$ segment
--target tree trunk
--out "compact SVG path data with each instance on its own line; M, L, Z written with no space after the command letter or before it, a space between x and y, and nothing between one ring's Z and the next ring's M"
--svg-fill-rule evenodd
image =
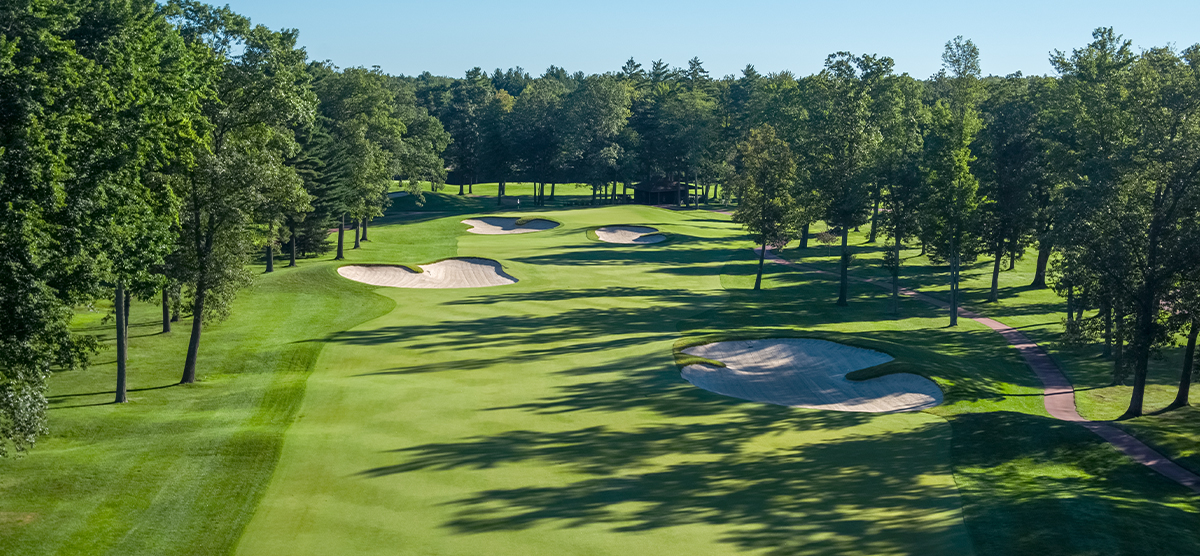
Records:
M473 194L473 186L475 182L474 178L469 182L468 187L468 192L469 194Z
M1194 358L1198 332L1200 332L1200 318L1193 318L1190 324L1190 329L1184 357L1184 361L1176 399L1169 405L1167 409L1174 409L1188 406L1190 389L1194 367Z
M188 350L185 361L185 367L180 384L191 384L195 382L196 378L196 366L203 324L203 320L204 300L206 296L205 288L198 286L193 305L193 317L191 333L189 341Z
M895 260L894 265L891 270L892 278L892 310L894 314L899 315L899 311L900 303L898 278L899 274L900 262L901 242L897 240L893 247Z
M549 198L552 200L555 198L555 191L556 183L551 183L551 190Z
M808 249L808 244L810 232L810 224L806 224L802 227L799 248L802 249Z
M273 247L274 233L273 222L270 222L268 229L268 235L265 250L266 266L265 273L269 273L273 272Z
M1138 417L1143 414L1144 400L1152 338L1154 333L1155 319L1158 310L1157 300L1144 284L1139 296L1136 314L1135 326L1132 344L1134 361L1134 381L1130 404L1125 413L1117 419L1128 419Z
M171 322L179 322L181 317L180 318L181 296L182 284L176 284L173 289L172 296L173 300L172 307L172 313Z
M1125 315L1117 313L1115 321L1115 335L1113 375L1112 385L1124 384L1124 372L1125 358L1124 349L1126 332L1125 331Z
M1075 319L1077 323L1082 323L1085 312L1088 308L1088 300L1090 292L1088 287L1086 285L1081 289L1079 297L1076 303L1076 317Z
M357 220L354 224L354 242L353 249L360 249L360 236L361 228Z
M460 183L460 189L458 193L460 196L464 195L464 185Z
M337 246L335 260L344 260L344 242L345 220L345 214L343 214L339 222L338 229L338 233Z
M1018 245L1016 239L1014 239L1010 242L1009 257L1009 264L1007 270L1010 271L1014 270L1017 257L1017 253Z
M761 285L764 267L766 247L766 242L764 241L761 246L760 253L760 258L758 272L753 290L761 290Z
M293 267L297 266L296 260L297 256L297 242L295 226L294 224L290 226L290 260L289 267Z
M1112 336L1113 328L1111 303L1106 300L1102 302L1102 311L1104 323L1104 338L1105 344L1101 357L1108 358L1112 356L1112 352L1113 340Z
M1031 286L1035 288L1046 288L1046 273L1047 267L1052 251L1048 243L1040 247L1038 255L1037 264L1035 272L1035 276Z
M878 219L880 203L880 196L878 192L875 196L873 210L871 220L871 228L868 240L869 243L875 243L877 239L877 235Z
M503 206L503 200L505 193L505 189L506 183L503 179L498 182L498 206Z
M169 286L164 286L162 290L162 332L167 333L171 332L170 297L169 290Z
M1069 328L1073 324L1074 308L1075 305L1074 286L1069 286L1067 291L1066 310L1066 323Z
M368 236L369 218L363 218L361 222L362 224L362 234L361 241L365 242L368 241Z
M988 300L990 302L998 302L998 280L1001 269L1004 251L1002 246L998 246L996 251L992 276L991 289Z
M115 293L114 305L116 316L117 376L117 380L115 396L115 403L126 403L126 368L127 346L127 315L125 310L126 298L123 282L118 281Z
M957 326L959 301L958 297L960 260L957 242L953 240L951 242L951 277L950 300L950 327Z
M841 231L841 247L842 251L840 261L840 271L839 294L837 302L838 306L848 306L848 267L850 256L848 244L848 236L849 230L848 226L844 226Z

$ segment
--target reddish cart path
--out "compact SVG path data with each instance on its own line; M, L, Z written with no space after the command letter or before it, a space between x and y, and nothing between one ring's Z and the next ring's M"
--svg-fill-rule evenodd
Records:
M1078 414L1075 406L1073 386L1051 357L1037 344L1020 331L993 319L988 318L960 307L958 312L961 317L973 320L997 332L1017 350L1044 385L1044 404L1050 415L1057 419L1077 424L1093 432L1133 460L1200 494L1200 476L1182 467L1121 429L1109 423L1089 421ZM780 258L769 250L765 258L774 262L805 271L837 277L835 273ZM901 288L900 293L940 308L949 309L948 303L908 288ZM875 285L890 291L890 282L850 277L853 281Z

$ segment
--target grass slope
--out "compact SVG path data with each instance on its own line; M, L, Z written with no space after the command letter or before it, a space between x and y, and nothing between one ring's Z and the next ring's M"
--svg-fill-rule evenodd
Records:
M260 277L254 287L240 295L230 319L205 331L199 362L201 381L193 386L178 386L190 328L187 322L176 323L172 333L162 334L159 306L139 303L133 306L130 347L130 404L112 405L115 355L110 349L87 371L58 373L50 381L49 435L26 457L0 461L0 554L187 554L208 555L228 553L241 534L274 468L283 437L304 395L306 378L325 343L314 341L391 310L392 301L373 294L368 287L347 286L327 264L311 264ZM111 325L100 325L100 313L81 314L79 326L83 332L102 335L111 345Z

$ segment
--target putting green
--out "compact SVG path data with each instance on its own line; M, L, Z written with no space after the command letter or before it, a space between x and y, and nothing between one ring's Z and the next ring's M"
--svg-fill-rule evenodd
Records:
M473 290L376 290L397 303L394 311L335 337L322 352L268 490L238 547L239 555L276 554L284 546L290 554L648 554L660 553L875 554L972 554L949 462L950 429L942 418L926 413L887 415L851 414L785 408L735 400L698 390L681 379L671 351L684 323L715 311L729 301L722 276L727 260L749 253L743 233L723 215L626 206L544 214L565 225L540 233L500 238L461 233L435 257L489 257L523 279L505 288ZM672 234L673 242L634 249L585 240L584 230L616 221L644 222ZM387 243L403 234L443 223L437 221L373 228L371 248L348 253L351 263L419 263ZM923 318L899 326L926 326Z

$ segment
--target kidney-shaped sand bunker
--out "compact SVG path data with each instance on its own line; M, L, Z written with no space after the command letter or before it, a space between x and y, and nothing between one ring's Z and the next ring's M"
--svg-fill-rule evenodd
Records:
M939 405L943 399L941 391L935 383L918 375L899 373L863 381L852 381L845 378L848 373L886 363L894 358L883 353L822 340L785 338L721 342L684 349L684 353L724 363L725 368L697 364L685 366L680 374L695 386L723 395L758 402L795 407L857 412L894 412L919 410Z
M501 265L496 261L480 258L458 258L445 260L425 265L420 265L422 272L418 273L402 266L382 265L352 265L340 267L337 273L348 279L376 286L407 288L472 288L504 285L516 283L517 279L504 272Z
M466 219L461 222L473 226L467 232L485 235L495 235L529 233L547 230L558 227L559 223L545 219L534 219L518 224L519 219L510 217L485 217L476 219Z
M595 230L596 236L602 241L610 243L627 244L645 244L662 242L667 238L655 228L642 226L605 226Z

